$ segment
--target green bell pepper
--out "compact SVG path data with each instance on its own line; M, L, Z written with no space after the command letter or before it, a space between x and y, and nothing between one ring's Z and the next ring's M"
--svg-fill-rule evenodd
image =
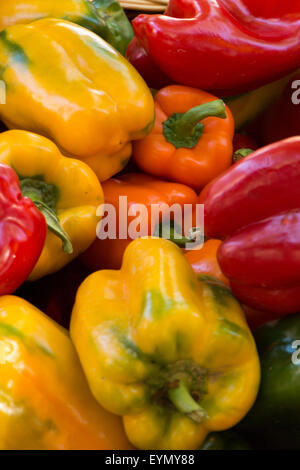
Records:
M280 320L266 324L255 331L255 337L261 362L261 370L262 378L261 385L257 399L253 407L241 423L239 427L257 448L278 449L300 449L300 343L300 314L288 316Z

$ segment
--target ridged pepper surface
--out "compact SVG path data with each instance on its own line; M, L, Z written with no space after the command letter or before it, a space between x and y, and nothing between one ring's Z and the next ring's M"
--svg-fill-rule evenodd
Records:
M255 344L244 317L243 311L227 287L217 281L197 278L182 252L174 243L160 238L141 238L132 242L126 250L121 271L98 271L87 278L78 290L71 321L71 335L93 394L104 408L123 417L125 429L130 441L137 447L143 449L197 449L212 430L226 430L239 422L253 404L259 385L259 364Z

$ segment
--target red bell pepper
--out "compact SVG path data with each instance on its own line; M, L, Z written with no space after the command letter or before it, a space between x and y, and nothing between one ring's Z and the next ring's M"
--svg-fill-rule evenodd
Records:
M205 234L211 237L217 237L224 240L218 251L218 258L222 271L230 280L231 288L240 301L256 309L272 312L277 315L297 312L300 307L300 143L300 137L284 140L256 151L229 169L204 189L200 196L200 202L205 204Z
M211 91L218 96L227 96L256 88L296 70L300 61L300 0L231 0L171 0L164 15L139 15L133 21L133 28L139 44L149 56L151 63L174 82ZM144 52L143 67L139 68L136 45L134 55L128 50L128 57L143 75L146 57Z
M30 199L22 196L17 175L12 168L6 165L0 164L0 258L0 295L10 294L16 290L28 277L37 261L41 253L45 241L47 230L45 218Z

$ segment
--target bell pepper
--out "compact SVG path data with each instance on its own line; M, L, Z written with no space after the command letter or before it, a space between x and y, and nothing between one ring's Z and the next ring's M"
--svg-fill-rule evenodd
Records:
M299 416L300 372L299 349L300 327L300 315L296 314L265 325L255 331L255 338L260 358L262 379L260 389L255 404L238 428L252 441L257 448L280 449L300 449L300 423Z
M50 17L60 19L65 19L83 26L99 35L124 55L128 45L133 36L132 28L120 4L115 0L21 0L9 0L0 3L0 31L11 25L18 24L26 24L38 19Z
M130 449L131 447L125 436L120 418L110 414L99 406L90 392L75 351L67 332L33 306L21 298L12 296L1 296L0 301L1 320L0 325L0 450L45 450Z
M299 135L300 133L300 107L299 96L300 72L292 77L286 86L284 91L262 115L253 122L249 129L252 134L264 145L276 142L283 139Z
M287 139L260 149L245 158L235 165L205 188L200 196L200 200L205 206L204 217L206 236L217 237L224 240L218 251L218 258L222 271L230 280L231 288L240 301L256 309L271 312L276 316L296 312L300 307L300 268L299 263L300 235L300 188L299 184L300 172L300 137Z
M142 140L134 142L133 151L134 161L142 170L153 175L188 185L196 189L201 188L230 166L232 157L232 142L234 131L234 122L230 111L222 101L203 91L177 85L172 85L160 90L155 96L156 121L152 132Z
M229 284L229 282L222 272L217 259L217 252L222 242L219 240L210 239L210 240L205 241L202 248L198 250L186 250L184 253L187 260L192 267L195 273L200 274L206 274L215 278L221 281L226 284Z
M133 445L141 449L198 449L210 432L224 430L231 427L241 420L254 401L259 383L259 364L254 342L240 306L228 288L217 282L197 278L179 247L166 239L147 237L133 241L125 250L121 271L98 271L87 278L78 290L71 320L71 335L93 394L102 406L115 414L122 415L126 432Z
M0 240L0 295L11 294L25 281L33 269L40 256L45 242L47 229L45 220L43 216L38 210L30 199L26 197L22 197L20 186L17 176L13 169L6 165L0 163L0 209L1 217Z
M99 218L96 214L97 207L103 202L103 195L101 186L95 174L85 163L65 157L61 154L56 145L46 138L26 131L12 130L0 134L0 163L8 165L14 169L18 175L23 196L29 197L46 218L48 229L47 238L40 257L29 277L30 280L35 280L46 275L57 271L88 248L96 237L96 229Z
M0 116L8 127L27 130L41 134L53 140L60 148L65 155L83 160L94 169L101 182L123 169L131 154L131 140L142 138L152 127L154 116L154 107L152 95L142 79L131 65L116 51L101 38L86 29L67 21L52 19L42 19L27 25L14 25L0 32L0 78L7 84L6 103L0 106Z
M244 93L231 96L224 98L225 103L229 108L233 115L235 124L235 129L239 130L258 118L274 101L280 97L283 92L293 73L279 80L267 84L257 89ZM165 75L158 69L144 49L138 42L136 38L133 39L128 47L126 55L130 61L139 72L150 87L154 89L159 89L167 86L173 84L172 80Z
M130 213L130 211L139 204L143 204L148 211L144 214L140 213L140 236L144 236L153 234L159 229L154 225L155 220L151 218L151 208L156 204L161 210L158 222L161 222L163 215L170 206L177 203L183 209L185 204L195 205L197 200L197 194L190 188L181 184L176 184L159 180L147 175L140 173L127 173L111 179L103 183L103 188L105 203L110 204L115 208L116 218L116 236L114 239L110 238L101 239L97 238L91 246L81 257L85 265L93 271L100 269L120 269L124 252L126 248L132 239L128 230L136 215ZM121 225L127 225L125 236L121 234ZM126 197L124 204L120 202L119 197ZM103 219L103 226L105 226L105 219ZM123 208L126 213L121 213ZM175 216L171 213L170 218Z
M299 0L285 2L274 0L267 2L259 0L170 0L165 15L139 15L132 22L135 35L142 48L147 52L152 62L174 82L211 91L219 96L227 96L255 89L271 81L276 80L297 69L300 58L300 5Z

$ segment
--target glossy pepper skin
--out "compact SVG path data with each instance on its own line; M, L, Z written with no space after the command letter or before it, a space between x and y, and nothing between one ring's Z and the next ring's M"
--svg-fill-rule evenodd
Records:
M83 160L94 169L101 182L123 169L131 154L131 141L143 137L150 131L154 117L154 108L152 95L142 79L131 65L123 57L101 38L84 28L66 21L53 19L42 19L27 25L17 25L9 27L0 33L0 61L1 79L5 81L7 90L5 105L1 105L0 115L4 123L10 128L17 128L39 133L53 140L61 149L64 154Z
M18 24L25 24L41 18L51 18L64 19L80 25L94 32L103 38L120 52L124 55L130 41L133 36L132 28L122 8L118 2L114 0L12 0L0 2L0 31L11 25Z
M134 212L135 207L139 204L145 205L147 209L146 213L140 215L140 236L145 236L154 234L158 227L154 226L156 220L151 218L151 211L152 205L156 205L161 208L162 214L165 213L164 205L167 209L174 204L178 204L182 210L185 204L195 205L197 201L197 195L192 189L184 185L163 181L141 173L127 173L106 181L102 184L104 195L105 203L110 204L115 208L116 214L116 239L107 238L103 240L98 238L94 242L91 246L81 257L87 267L94 271L101 269L120 269L124 252L126 248L132 240L127 229L125 235L125 239L121 233L121 227L119 221L121 218L122 224L126 224L126 218L128 228L135 217ZM119 197L126 197L125 205L120 201ZM105 218L101 223L105 226ZM159 217L159 223L162 217Z
M187 185L199 190L214 178L230 166L232 155L232 140L234 132L234 122L230 111L222 101L203 91L177 85L172 85L160 90L155 96L155 104L156 118L153 130L148 136L134 143L133 150L134 161L145 172L153 175Z
M235 129L239 130L253 121L257 118L275 101L280 97L290 79L291 74L281 79L267 84L263 86L248 92L223 98L233 115L235 124ZM130 61L139 72L146 82L150 87L157 90L172 84L172 80L164 74L153 62L143 47L139 43L135 37L130 43L127 50L126 55Z
M239 427L242 432L252 440L257 448L280 449L300 449L299 392L300 394L299 353L300 323L300 315L296 314L265 325L255 331L255 338L260 358L262 379L256 402Z
M105 408L123 417L125 429L130 441L137 447L143 449L196 449L203 443L208 433L214 430L224 430L239 422L253 403L259 383L259 364L254 342L239 305L228 289L219 283L198 279L180 249L172 242L158 238L141 238L132 242L125 252L121 271L98 271L87 278L78 290L71 321L71 336L78 353L93 394Z
M0 311L1 315L0 332L0 450L47 450L130 449L131 447L126 438L119 418L108 413L98 405L89 390L74 348L66 331L29 303L18 297L3 295L0 299Z
M38 210L30 199L26 197L22 197L20 186L17 176L14 170L8 166L0 163L0 212L1 216L0 227L0 295L11 294L25 281L33 269L40 256L45 242L47 229L45 220L43 216Z
M100 219L96 214L97 208L103 201L103 194L101 186L96 176L90 168L83 162L62 156L55 144L46 138L30 132L16 130L12 130L0 134L0 162L14 168L18 175L23 194L30 196L42 211L45 204L52 209L68 239L64 244L57 234L49 229L47 235L46 242L40 257L28 279L35 280L48 274L56 272L89 247L96 237L96 227Z
M300 306L300 279L299 275L300 225L300 190L299 186L300 166L300 138L296 137L282 141L258 150L242 160L205 188L200 196L200 201L205 205L205 225L206 235L218 237L225 240L218 251L218 258L222 271L230 280L233 291L242 302L256 309L273 312L274 316L296 312Z
M135 35L139 43L146 51L155 65L174 82L212 91L219 96L226 96L251 90L277 79L293 71L299 66L300 24L300 0L264 2L257 0L171 0L164 15L140 15L132 21Z

